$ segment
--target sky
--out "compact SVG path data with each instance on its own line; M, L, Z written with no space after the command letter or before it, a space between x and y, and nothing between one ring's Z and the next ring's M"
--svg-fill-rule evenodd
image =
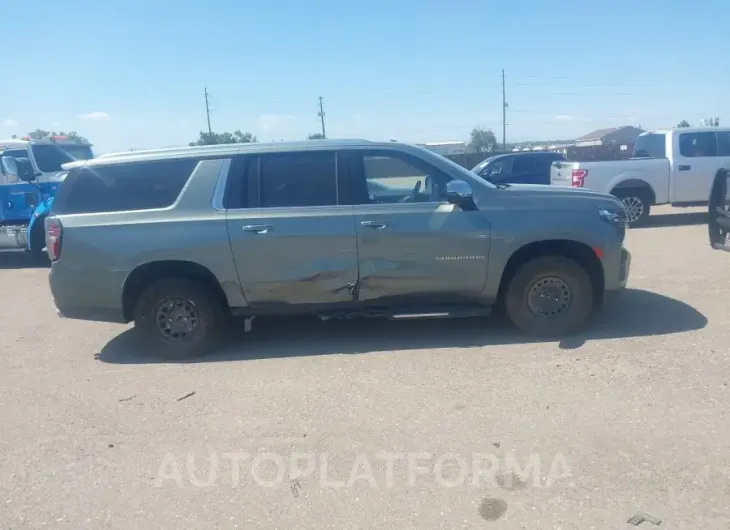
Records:
M423 142L467 140L473 127L490 128L502 139L502 68L505 73L507 109L506 141L570 139L599 128L633 124L648 129L672 127L684 119L695 125L703 118L720 117L720 125L730 124L730 3L726 0L670 1L662 0L591 2L582 1L390 0L347 1L149 0L36 0L29 2L2 0L3 80L0 84L0 139L37 129L75 131L91 140L97 154L119 150L185 145L207 129L204 90L210 95L212 129L217 133L239 129L253 134L261 141L298 140L321 130L317 97L323 96L327 136Z

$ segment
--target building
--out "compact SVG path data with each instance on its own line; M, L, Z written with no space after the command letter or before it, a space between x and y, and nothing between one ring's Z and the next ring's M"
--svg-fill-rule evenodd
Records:
M423 144L416 144L422 147L424 147L443 156L454 155L464 155L467 151L467 144L462 141L451 141L447 142L431 142Z
M636 127L630 126L621 126L623 127L600 129L596 130L575 140L575 147L583 147L609 145L632 145L642 130Z

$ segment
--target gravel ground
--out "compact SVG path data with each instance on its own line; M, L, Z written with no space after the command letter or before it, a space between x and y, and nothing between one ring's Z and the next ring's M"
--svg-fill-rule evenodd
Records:
M661 520L661 528L730 528L730 362L727 301L730 291L725 277L730 255L709 250L702 213L662 208L649 228L630 230L626 244L634 256L628 290L581 336L557 342L527 342L509 327L480 320L400 322L263 322L225 351L200 363L162 363L140 354L128 327L58 319L49 296L45 269L27 267L23 254L0 255L0 317L4 323L0 364L0 526L5 527L97 528L266 527L293 528L635 528L626 521L642 511L649 515L640 528L654 528L651 517Z

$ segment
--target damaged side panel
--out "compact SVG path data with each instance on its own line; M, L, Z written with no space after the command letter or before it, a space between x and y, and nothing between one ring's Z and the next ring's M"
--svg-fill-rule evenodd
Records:
M306 208L229 210L227 216L228 230L233 254L244 294L251 308L262 306L345 303L353 301L357 294L358 270L357 240L354 225L353 206L327 206L329 207Z

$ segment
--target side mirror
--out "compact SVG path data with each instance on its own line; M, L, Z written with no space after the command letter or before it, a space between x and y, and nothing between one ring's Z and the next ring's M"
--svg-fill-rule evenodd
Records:
M460 180L453 180L448 182L446 188L446 197L448 201L453 204L460 205L467 203L473 200L473 192L471 186L467 182Z

